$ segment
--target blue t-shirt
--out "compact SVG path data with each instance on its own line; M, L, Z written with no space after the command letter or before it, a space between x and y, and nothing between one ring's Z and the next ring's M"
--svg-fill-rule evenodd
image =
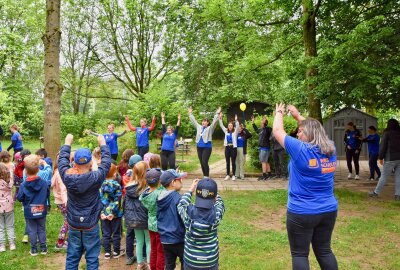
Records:
M245 141L241 135L239 134L237 138L237 147L244 147L244 143Z
M166 132L164 133L163 138L161 150L172 151L174 151L175 150L174 145L175 147L175 143L177 136L177 129L175 129L173 133L170 135Z
M16 143L14 147L14 150L22 149L23 147L22 141L22 137L19 132L16 132L12 135L11 140L12 141L16 141Z
M144 147L149 146L149 131L148 127L143 127L145 128L139 127L137 127L136 130L136 141L137 147Z
M297 214L318 214L336 211L338 207L338 203L334 195L334 174L336 167L336 154L330 157L320 153L319 147L310 145L287 135L284 140L285 149L290 156L289 169L290 180L288 190L288 211Z
M226 135L226 139L228 144L232 144L232 133L229 133Z
M118 134L116 133L110 133L112 134L106 133L108 134L103 134L104 137L107 145L108 145L110 150L110 154L118 154L118 142L117 144Z
M212 142L210 141L206 143L204 141L202 137L202 133L203 134L205 128L203 126L199 142L197 143L197 147L202 148L212 148Z
M356 143L357 137L356 139L357 131L348 131L347 136L347 144L353 149L357 148L356 147Z
M368 152L372 154L379 154L379 147L380 137L379 135L375 133L376 134L371 134L367 136L368 148Z

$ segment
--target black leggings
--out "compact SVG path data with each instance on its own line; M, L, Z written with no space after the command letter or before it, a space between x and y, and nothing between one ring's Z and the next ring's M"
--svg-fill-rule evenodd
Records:
M184 268L183 261L184 247L184 243L181 243L177 244L162 244L164 251L165 266L165 270L174 270L176 266L176 259L179 258L181 265L181 270L185 269Z
M144 155L149 152L149 146L145 146L143 147L138 147L138 155L140 155L142 159L144 159Z
M203 176L205 176L209 177L209 167L208 162L212 152L212 148L202 147L197 147L197 151L203 174Z
M311 215L307 215L295 214L288 211L287 214L287 219L286 223L292 258L292 270L310 270L308 257L310 249L310 242L311 244L315 255L320 266L321 270L338 270L338 265L335 256L331 249L331 238L337 215L337 211L326 213Z
M118 156L118 154L111 154L111 158L115 161L117 160Z
M173 169L175 169L175 166L176 156L174 151L162 150L160 154L162 170Z
M355 170L355 174L358 175L359 175L359 160L360 152L359 150L357 154L355 149L347 149L346 151L346 155L347 165L349 172L352 173L352 159L354 162Z
M225 151L226 167L227 175L230 175L230 162L232 162L232 172L234 176L236 173L236 165L237 149L232 146L227 146L225 147Z

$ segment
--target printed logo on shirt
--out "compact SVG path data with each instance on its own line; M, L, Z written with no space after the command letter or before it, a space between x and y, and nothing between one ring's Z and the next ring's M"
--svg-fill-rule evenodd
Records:
M310 159L309 162L309 167L312 168L317 168L318 166L317 159Z
M322 170L321 170L323 174L326 174L335 172L336 168L336 161L331 162L328 158L324 158L320 159L321 166Z
M43 215L43 213L45 209L44 205L33 205L32 203L31 208L31 212L33 216L39 216Z

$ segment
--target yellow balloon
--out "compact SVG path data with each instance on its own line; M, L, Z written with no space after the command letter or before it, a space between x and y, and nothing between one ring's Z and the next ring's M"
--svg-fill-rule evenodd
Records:
M240 109L243 111L247 110L246 109L246 104L245 103L241 103L240 105Z

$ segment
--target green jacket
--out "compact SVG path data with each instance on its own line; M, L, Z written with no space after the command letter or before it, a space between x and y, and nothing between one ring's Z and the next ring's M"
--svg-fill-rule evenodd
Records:
M157 219L156 215L157 211L157 199L159 195L165 189L161 184L157 189L152 192L149 192L150 188L148 188L140 195L139 200L143 203L144 207L148 209L148 227L149 231L158 232L157 225Z

